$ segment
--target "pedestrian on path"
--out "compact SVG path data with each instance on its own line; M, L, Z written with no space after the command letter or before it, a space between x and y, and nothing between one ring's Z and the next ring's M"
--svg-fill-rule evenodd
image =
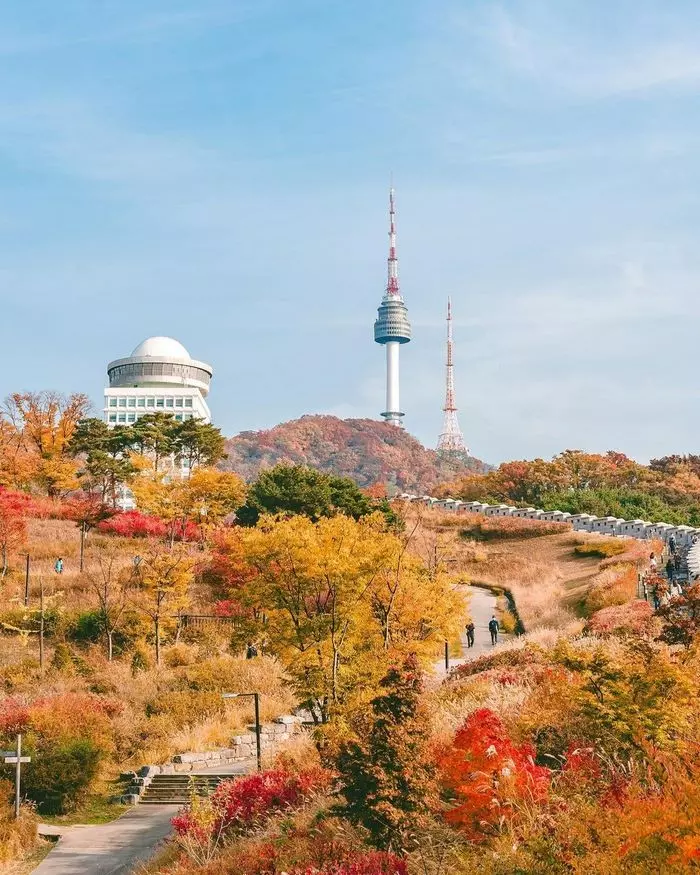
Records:
M58 557L55 562L54 567L55 572L59 575L63 573L64 562L62 557Z
M258 656L258 652L257 648L253 642L248 642L246 650L246 659L252 659Z
M498 638L499 624L494 614L488 624L489 632L490 632L492 645L496 645Z
M671 597L678 597L683 595L683 591L679 583L677 581L671 583L670 592Z
M649 565L652 572L656 572L658 565L657 560L653 551L650 555Z
M670 554L673 555L676 553L676 540L674 535L671 535L668 542L668 546Z
M669 557L669 558L666 564L666 571L669 582L672 584L674 579L675 569L673 558Z
M474 623L470 621L466 626L467 644L468 648L474 647L475 633L475 628Z

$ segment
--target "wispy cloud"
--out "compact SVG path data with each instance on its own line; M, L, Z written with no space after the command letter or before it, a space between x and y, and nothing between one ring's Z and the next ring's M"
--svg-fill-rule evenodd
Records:
M599 14L589 29L578 27L567 13L567 4L524 3L491 3L476 14L457 11L451 24L456 39L468 42L475 50L479 63L491 65L486 75L477 75L468 51L461 56L465 76L482 85L495 73L562 95L583 99L599 99L622 96L642 95L654 89L672 87L696 90L700 85L700 40L696 38L684 15L679 15L675 28L666 26L661 33L654 33L653 28L635 29L635 18L631 16L625 29L616 30L613 22L607 32L603 23L606 16L603 6L598 4Z

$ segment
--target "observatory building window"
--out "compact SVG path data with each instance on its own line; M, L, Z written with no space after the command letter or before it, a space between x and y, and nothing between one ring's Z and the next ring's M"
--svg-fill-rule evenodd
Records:
M183 405L183 399L181 398L176 398L175 401L175 406L178 407L182 407Z
M118 416L118 420L120 423L124 423L126 420L126 414L124 413L119 413Z
M190 407L190 409L193 405L193 401L192 398L186 398L184 399L185 405L185 407Z
M109 422L111 422L113 423L117 421L117 414L115 413L110 413L109 416Z
M138 400L138 404L137 406L142 408L146 406L145 405L146 399L143 397L139 397Z
M136 405L136 401L135 397L130 397L128 400L128 407L135 407Z
M166 398L165 401L165 406L171 408L174 406L174 399L172 398Z
M178 421L182 421L183 417L183 414L181 413L176 413L175 415L175 419Z
M126 398L121 396L118 400L118 406L121 407L126 407Z
M150 407L154 407L155 405L155 399L153 398L148 398L147 401L147 406Z
M134 421L135 423L136 417L135 413L129 413L128 416L128 422L133 423Z
M113 397L109 399L109 406L112 407L116 407L117 405L117 398Z
M163 408L164 406L164 399L162 398L157 398L156 401L156 407L159 408Z

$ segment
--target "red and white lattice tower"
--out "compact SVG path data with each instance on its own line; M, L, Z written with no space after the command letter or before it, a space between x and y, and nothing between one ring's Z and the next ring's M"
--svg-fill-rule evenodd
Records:
M468 454L468 450L465 444L463 435L459 426L455 399L454 380L453 349L451 301L448 297L447 316L447 347L446 370L446 395L445 400L443 430L438 439L437 450L442 453L455 453Z

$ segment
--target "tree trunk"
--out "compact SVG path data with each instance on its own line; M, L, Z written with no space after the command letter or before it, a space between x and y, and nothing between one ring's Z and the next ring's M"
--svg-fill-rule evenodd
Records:
M160 666L160 638L159 633L160 629L159 618L157 615L154 619L155 635L156 664L158 666Z
M4 577L6 575L8 568L7 545L6 543L2 543L2 571L0 577Z
M113 630L107 630L108 646L108 661L111 662L113 658Z

